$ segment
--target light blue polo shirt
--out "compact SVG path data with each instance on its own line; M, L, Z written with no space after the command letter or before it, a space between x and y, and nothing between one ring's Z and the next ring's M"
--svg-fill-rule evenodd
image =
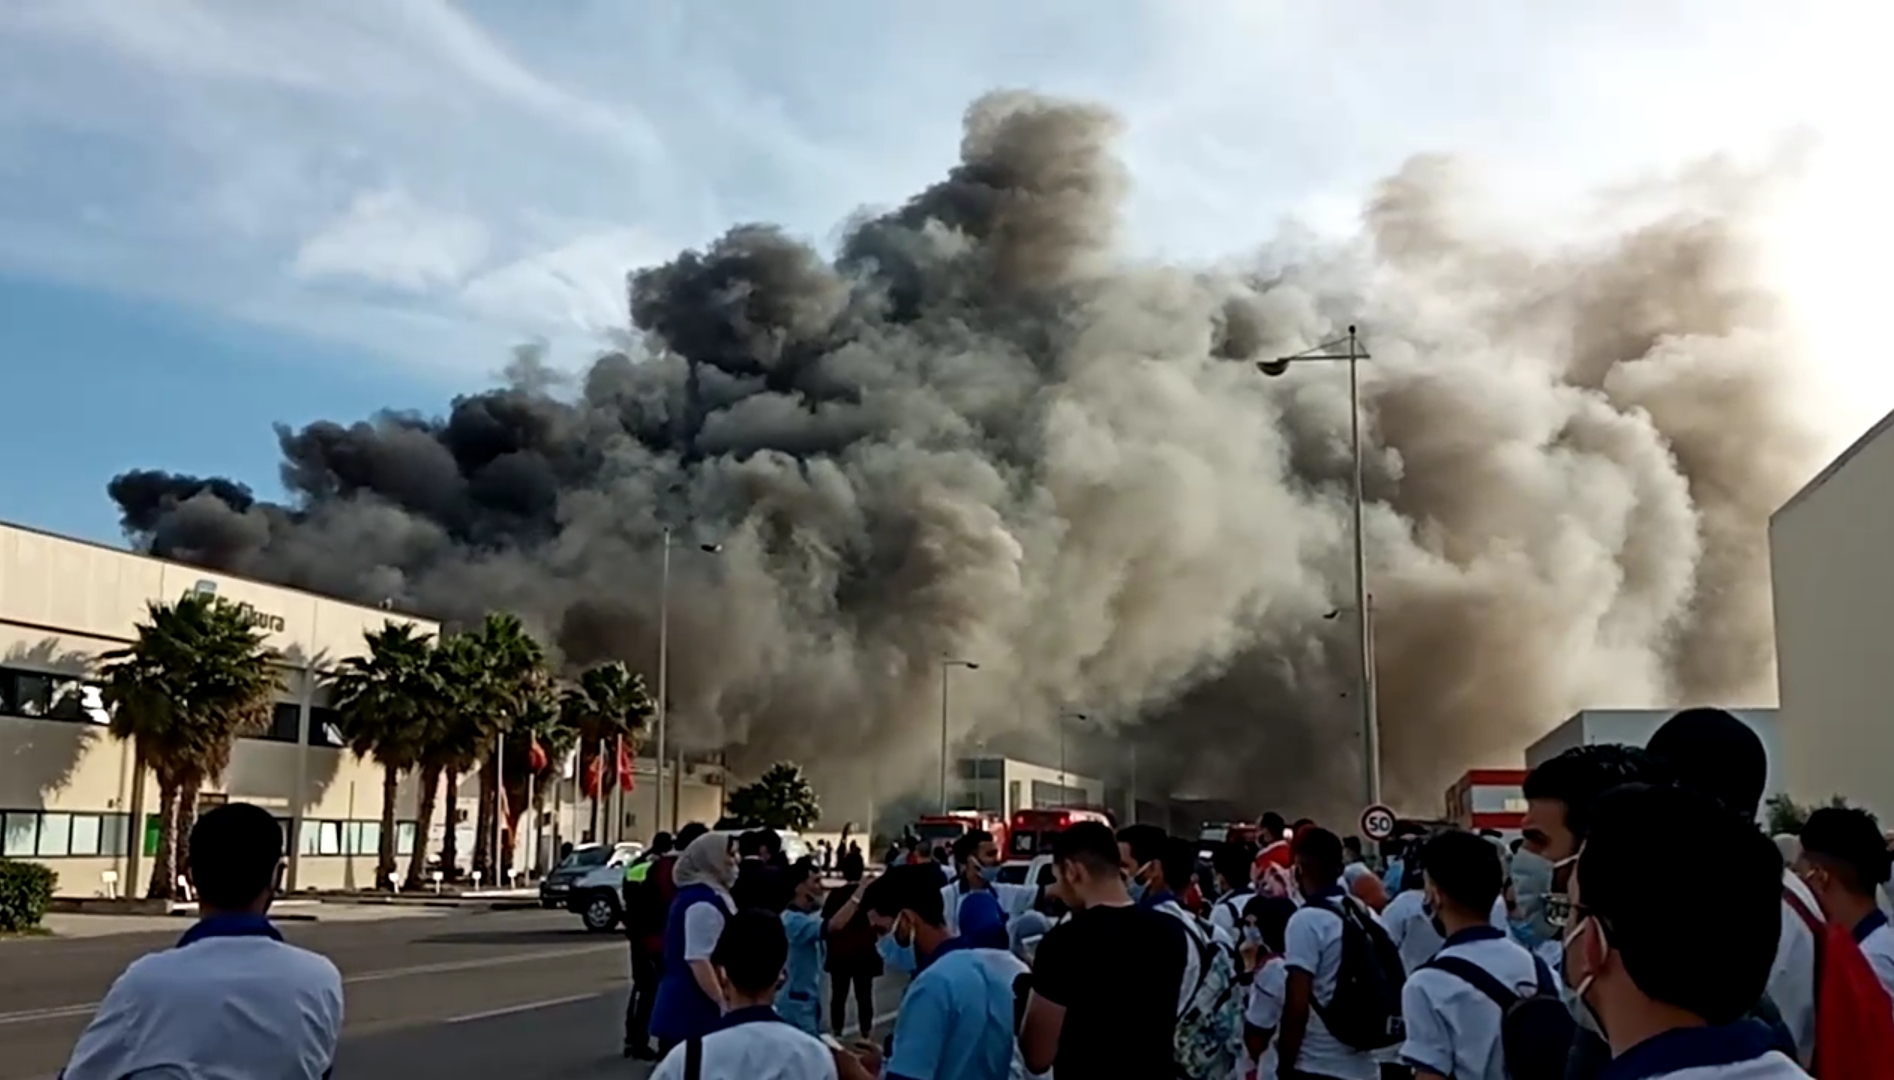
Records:
M1013 1073L1016 1050L1014 1023L1014 988L1007 971L1024 970L1008 952L968 947L958 939L950 939L933 955L905 992L893 1031L892 1052L883 1069L886 1080L1009 1080Z

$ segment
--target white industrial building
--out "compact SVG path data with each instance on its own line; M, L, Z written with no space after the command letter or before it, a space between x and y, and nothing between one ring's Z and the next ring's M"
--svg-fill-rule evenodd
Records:
M281 659L282 687L269 729L238 741L224 777L205 788L202 804L250 801L280 816L289 839L291 889L332 889L372 885L381 829L381 769L341 748L324 683L339 660L363 651L363 634L391 621L410 623L431 634L440 628L429 621L0 523L0 856L41 861L58 872L60 896L140 892L157 842L157 784L138 784L132 747L110 736L102 700L89 678L99 654L129 643L150 601L173 602L187 593L209 591L244 605ZM584 837L591 809L569 780L551 786L544 812L521 826L515 865L543 864L559 841ZM667 769L664 819L715 821L722 811L723 769L694 761L682 772ZM615 828L608 814L600 818L606 838L644 837L657 817L653 762L636 762L637 788L624 799ZM459 806L438 803L429 849L438 855L447 814L456 820L461 862L471 858L479 782L471 773L458 783ZM397 804L397 846L403 864L414 843L418 785L403 777Z
M1894 823L1894 616L1894 436L1894 413L1875 425L1774 513L1769 526L1780 707L1788 789L1799 802L1820 802L1838 793L1876 813L1886 825Z

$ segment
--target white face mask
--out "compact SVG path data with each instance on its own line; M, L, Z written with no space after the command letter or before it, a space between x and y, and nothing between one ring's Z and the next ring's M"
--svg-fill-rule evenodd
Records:
M1587 973L1576 986L1570 986L1568 1006L1578 1026L1593 1033L1603 1040L1606 1034L1603 1025L1592 1006L1587 1002L1585 996L1595 980L1595 973ZM1600 950L1604 952L1603 930L1595 918L1586 917L1582 919L1566 933L1562 940L1564 952L1560 965L1568 977L1573 970L1571 955L1571 944L1589 928L1591 932L1599 935Z

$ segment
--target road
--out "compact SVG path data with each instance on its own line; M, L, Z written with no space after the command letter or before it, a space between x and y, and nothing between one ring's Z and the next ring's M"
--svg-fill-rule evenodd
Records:
M623 1060L620 1053L627 980L626 946L621 936L588 935L567 912L482 911L380 921L286 922L280 925L289 941L328 955L345 980L346 1018L334 1076L348 1080L410 1080L425 1076L519 1080L642 1080L649 1067ZM29 939L0 943L0 1080L46 1080L56 1075L97 1002L131 959L171 945L187 923L179 918L176 930L71 939ZM900 986L885 978L877 983L877 1011L886 1021L899 1001Z

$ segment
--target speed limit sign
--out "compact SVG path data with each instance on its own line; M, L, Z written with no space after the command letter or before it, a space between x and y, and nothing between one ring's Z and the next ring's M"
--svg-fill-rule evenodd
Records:
M1396 816L1392 809L1384 805L1376 804L1368 807L1362 812L1359 824L1363 836L1372 841L1378 842L1388 840L1394 835L1396 824Z

